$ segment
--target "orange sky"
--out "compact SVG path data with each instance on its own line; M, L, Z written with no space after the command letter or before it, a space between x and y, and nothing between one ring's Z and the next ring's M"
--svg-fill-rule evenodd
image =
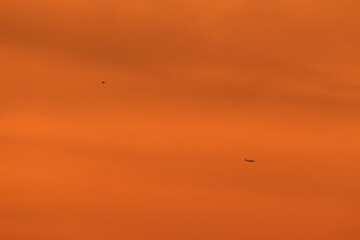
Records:
M355 240L360 239L360 151L358 147L360 132L360 44L360 3L356 0L329 1L321 0L224 0L220 1L204 0L134 0L128 1L94 0L2 0L0 8L0 239L9 240L200 240L262 240L266 239L287 240ZM256 159L256 164L245 164L244 157ZM101 81L108 82L104 88Z

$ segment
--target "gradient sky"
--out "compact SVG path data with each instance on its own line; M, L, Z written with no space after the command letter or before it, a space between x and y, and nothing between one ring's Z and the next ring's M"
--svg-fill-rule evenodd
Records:
M360 240L360 149L360 72L360 4L358 0L327 1L323 0L220 0L131 0L125 1L103 0L1 0L0 6L0 238L6 240L220 240L262 240L266 239L287 240ZM257 160L256 164L245 164L244 157ZM101 81L108 82L104 88Z

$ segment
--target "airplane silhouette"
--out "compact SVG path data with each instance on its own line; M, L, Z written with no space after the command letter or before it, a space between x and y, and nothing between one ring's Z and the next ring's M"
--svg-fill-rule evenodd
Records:
M245 161L250 162L255 162L255 160L250 160L245 158Z

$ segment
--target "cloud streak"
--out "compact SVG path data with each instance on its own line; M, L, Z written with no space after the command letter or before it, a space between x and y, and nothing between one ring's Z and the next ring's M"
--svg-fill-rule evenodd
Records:
M14 0L0 2L0 62L2 66L0 88L0 238L18 240L47 239L66 240L130 239L250 239L317 239L321 240L358 239L359 193L358 159L359 113L359 54L358 2L349 0L333 3L322 1L202 1L167 1L139 0L120 2L107 0L75 1ZM242 160L246 157L256 159L256 165L248 165ZM101 81L108 82L104 88Z

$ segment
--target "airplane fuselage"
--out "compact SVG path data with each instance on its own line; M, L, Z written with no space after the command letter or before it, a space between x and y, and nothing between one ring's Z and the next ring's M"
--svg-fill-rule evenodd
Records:
M245 161L250 162L255 162L255 160L251 160L245 159Z

